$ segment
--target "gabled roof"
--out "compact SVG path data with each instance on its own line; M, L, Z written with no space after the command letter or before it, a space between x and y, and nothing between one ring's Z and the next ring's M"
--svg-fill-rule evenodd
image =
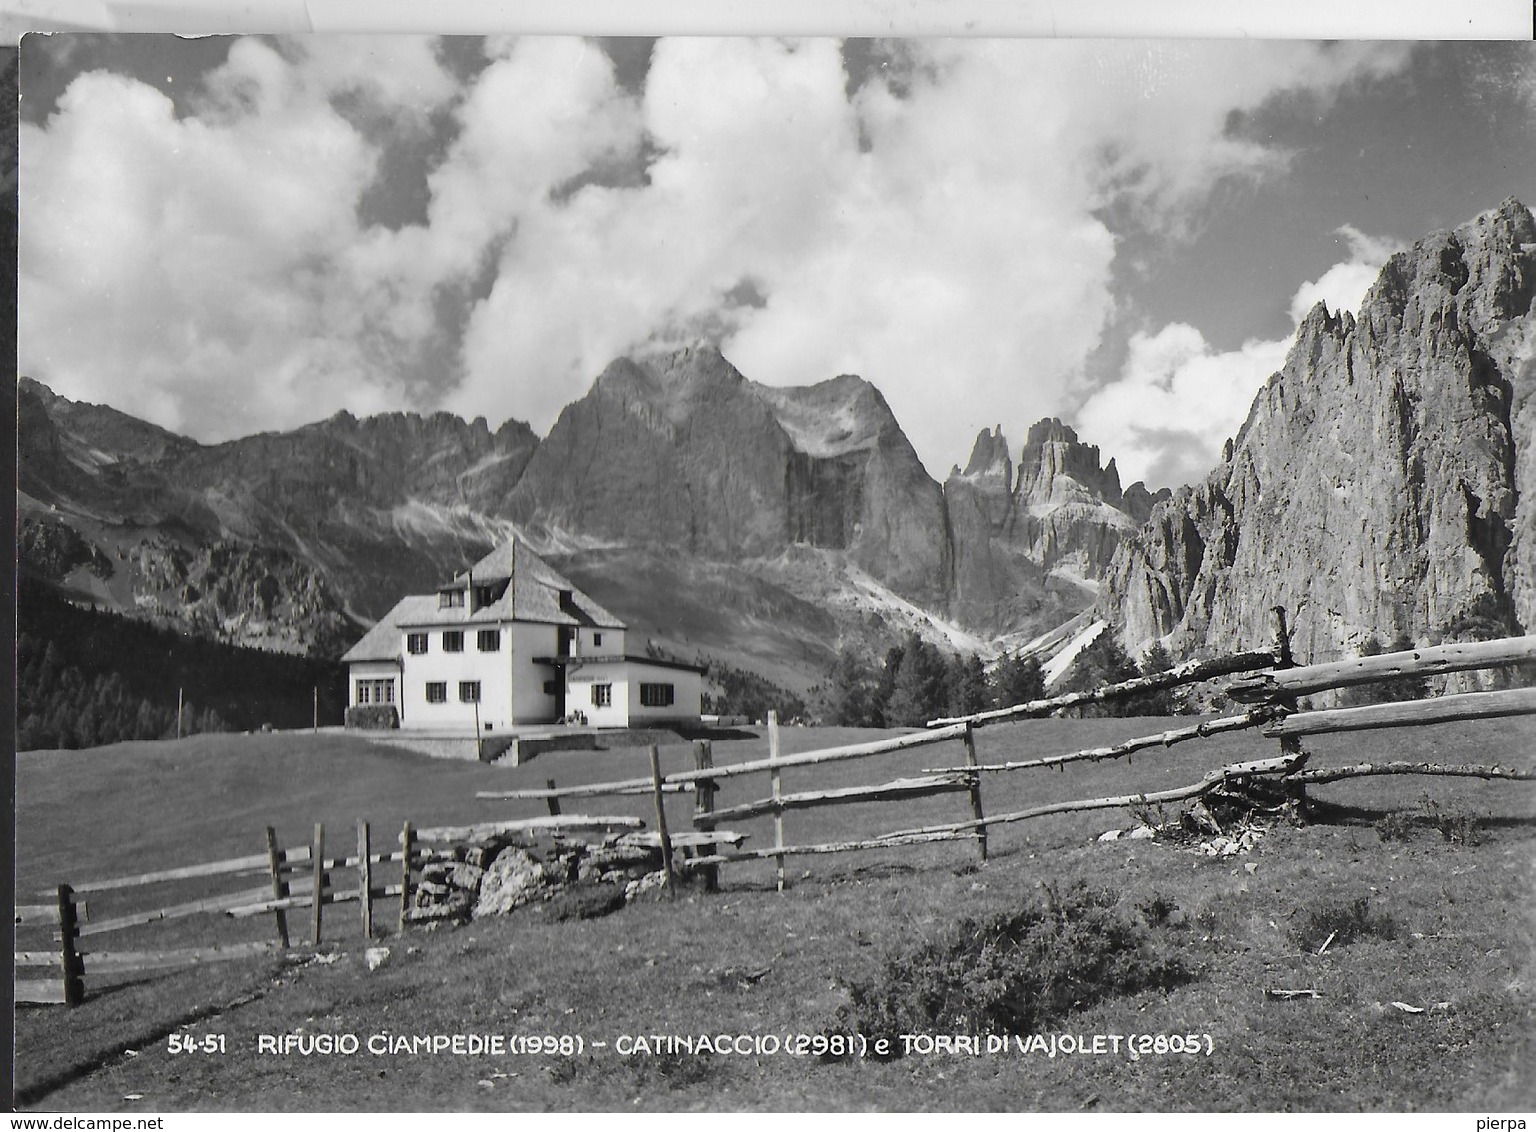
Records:
M476 585L511 579L511 583L501 600L473 615L477 620L500 609L511 619L560 624L584 625L605 628L624 629L624 623L575 586L572 582L531 551L522 540L512 539L496 548L476 563L469 571L455 576L455 584L466 584L472 574ZM561 592L569 593L569 599L562 605Z
M406 596L369 630L366 635L341 657L341 662L352 663L371 661L387 661L397 659L401 652L400 634L404 625L436 611L437 599L435 595Z
M624 623L576 587L519 541L512 540L496 549L440 589L464 588L472 575L475 586L511 581L499 600L471 611L467 605L439 608L437 593L406 596L341 658L348 663L396 659L401 653L400 633L408 628L457 624L486 624L512 620L618 629L626 628ZM562 603L561 592L569 593L569 599Z

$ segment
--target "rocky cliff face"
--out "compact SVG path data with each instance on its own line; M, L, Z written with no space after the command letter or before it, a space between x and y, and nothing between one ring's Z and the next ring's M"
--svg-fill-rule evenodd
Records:
M942 493L928 476L878 390L860 379L847 376L802 389L770 389L748 381L712 347L697 347L645 362L621 358L600 375L588 395L564 409L512 494L510 515L528 528L596 543L665 547L725 561L774 555L795 544L838 550L876 578L913 600L942 603L948 571Z
M1242 430L1207 479L1154 508L1140 534L1121 545L1110 569L1101 608L1117 619L1128 647L1164 636L1178 653L1253 648L1269 639L1269 608L1279 603L1290 611L1297 655L1322 660L1350 653L1367 637L1437 640L1463 632L1470 620L1490 618L1509 630L1535 623L1536 516L1536 412L1532 408L1536 224L1525 207L1513 200L1455 230L1436 233L1388 261L1355 318L1315 307L1302 322L1285 365L1259 393Z
M18 499L24 515L66 524L104 561L132 565L120 570L74 571L61 580L93 602L212 637L298 651L340 651L355 633L347 612L378 617L403 593L430 586L504 537L509 526L497 518L538 441L526 425L512 421L493 434L482 419L471 423L446 415L389 414L360 421L345 414L287 433L262 434L218 445L203 446L106 407L72 402L24 378L17 390L20 441ZM22 563L47 576L41 559Z
M1098 448L1080 442L1075 432L1057 419L1045 419L1032 426L1015 467L1000 428L981 432L965 469L953 469L945 484L955 561L952 606L959 619L997 633L1019 628L1032 613L1040 620L1064 620L1091 603L1097 584L1121 539L1137 530L1138 521L1132 507L1150 509L1152 497L1140 483L1123 494L1113 459L1101 466Z

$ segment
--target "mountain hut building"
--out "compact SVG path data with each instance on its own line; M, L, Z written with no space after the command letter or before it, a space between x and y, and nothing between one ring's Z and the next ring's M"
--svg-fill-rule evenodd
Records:
M627 654L627 626L514 538L429 594L406 596L341 658L348 665L350 707L392 707L400 729L497 733L526 725L549 724L572 719L600 728L700 722L704 672L696 666Z

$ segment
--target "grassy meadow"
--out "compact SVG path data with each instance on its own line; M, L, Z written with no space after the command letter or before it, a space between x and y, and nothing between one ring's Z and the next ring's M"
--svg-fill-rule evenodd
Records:
M677 902L639 902L600 919L556 921L545 908L396 936L390 902L375 902L376 939L391 955L369 971L355 904L328 907L322 955L256 959L172 972L89 979L83 1007L19 1007L16 1018L16 1086L22 1107L113 1111L451 1109L1521 1110L1536 1106L1535 788L1526 783L1395 777L1313 787L1322 821L1272 827L1250 851L1227 859L1165 840L1096 840L1135 821L1123 810L1057 815L992 828L986 866L968 841L789 860L789 890L776 892L772 861L725 867L719 894L687 889ZM543 804L476 800L476 791L644 776L645 748L546 754L520 769L432 759L338 734L274 733L19 754L17 762L18 901L34 900L53 886L262 852L267 824L285 845L303 844L320 821L335 852L352 849L356 819L370 820L375 848L392 845L401 823L454 824L544 813ZM1200 1035L1201 1054L918 1053L892 1059L617 1051L622 1035L819 1035L867 1028L876 1002L900 1032L985 1034L957 1003L1012 1011L1038 993L1062 1000L1028 1032L1075 1035ZM984 775L981 794L990 815L1051 801L1183 786L1223 763L1272 754L1276 744L1251 733L1217 737L1107 763ZM1532 764L1536 720L1506 720L1310 739L1314 767L1375 759ZM259 1055L258 1036L296 1033L582 1035L581 1053ZM786 840L799 845L969 817L965 795L787 813ZM976 732L982 763L1066 752L1168 728L1170 720L1047 720L993 726ZM887 780L965 761L958 742L784 772L785 792ZM272 937L272 920L198 917L85 940L85 950L146 949ZM1030 935L1009 957L971 945L1021 910L1069 904L1073 893L1090 893L1094 917L1051 935ZM786 753L856 741L881 733L786 727ZM92 921L163 900L160 888L89 896ZM648 797L566 801L565 813L651 815ZM260 876L165 886L164 904L261 884ZM767 795L766 775L723 780L720 806ZM717 766L764 756L765 738L715 743ZM170 1034L224 1038L225 1053L169 1053ZM772 844L771 818L740 824L750 847ZM1107 978L1159 965L1172 974L1156 985ZM692 768L687 743L662 749L665 770ZM668 796L673 828L687 827L691 796Z

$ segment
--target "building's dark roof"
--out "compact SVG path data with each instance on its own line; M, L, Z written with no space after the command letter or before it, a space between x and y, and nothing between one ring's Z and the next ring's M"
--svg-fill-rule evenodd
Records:
M368 631L366 635L342 656L342 662L349 663L372 661L385 661L397 659L401 653L400 635L405 624L414 622L436 611L437 599L435 595L418 595L405 597Z
M472 610L467 605L439 608L437 593L405 597L341 658L347 663L393 659L401 655L400 632L408 628L486 624L516 620L561 625L581 625L622 630L625 624L571 583L518 540L509 540L439 590L466 587L472 577L476 586L511 581L497 602ZM562 603L562 591L570 596Z
M633 656L613 654L600 655L546 656L533 657L535 663L548 664L560 666L582 666L602 664L628 663L703 673L705 669L700 666L683 662L645 656Z
M476 585L511 579L512 583L500 601L471 615L460 609L442 610L444 614L461 614L460 620L478 620L497 617L546 623L584 625L602 628L624 629L624 623L530 550L525 542L513 539L494 549L467 571L454 576L454 584L467 584L472 575ZM569 600L562 605L561 592L570 594Z

